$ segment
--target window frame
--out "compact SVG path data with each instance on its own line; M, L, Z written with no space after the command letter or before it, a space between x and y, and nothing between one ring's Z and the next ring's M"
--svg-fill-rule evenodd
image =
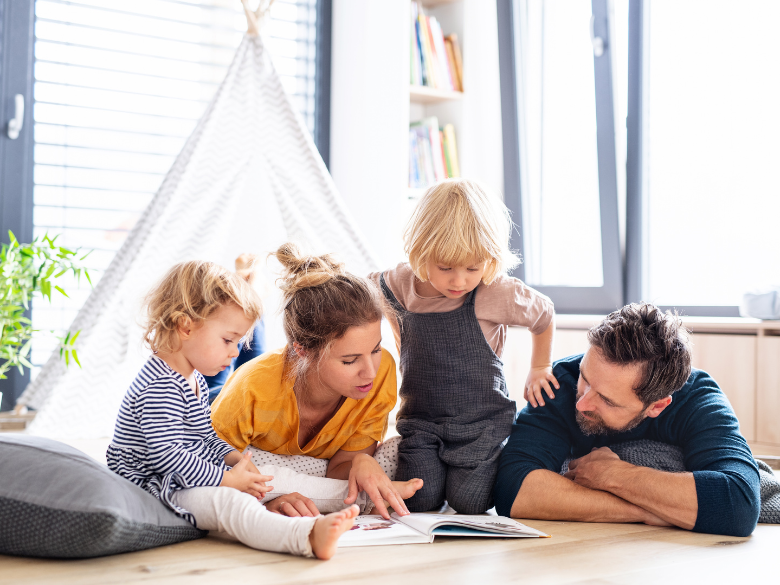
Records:
M608 313L623 305L624 293L623 273L618 204L618 185L612 57L608 11L608 0L592 0L593 20L593 35L604 40L604 52L598 57L594 56L594 68L596 101L598 171L603 283L601 287L551 286L532 286L552 299L558 313ZM503 128L505 201L518 227L511 240L512 248L523 253L525 243L523 237L524 200L523 137L522 121L520 113L522 105L518 84L522 77L522 44L518 39L521 0L497 0L499 55ZM522 264L513 272L515 276L525 281L525 271Z
M34 136L33 131L34 87L35 0L0 0L0 108L2 135L0 139L0 242L8 242L8 229L12 230L20 241L31 241L33 236ZM332 33L332 0L317 0L316 7L317 54L315 68L315 122L314 141L327 167L329 163L330 137L331 53ZM30 380L30 371L26 368L22 375L15 369L8 372L8 378L0 381L0 391L3 395L0 411L11 410ZM14 96L17 92L25 96L24 123L18 139L10 140L7 136L7 123L14 115Z
M608 18L609 0L592 0L595 34L605 40L605 55L595 60L598 150L604 284L601 288L589 287L534 287L553 299L558 313L607 313L625 304L643 300L647 292L646 253L648 246L645 222L647 217L647 139L649 31L649 2L645 0L629 0L627 147L626 171L625 234L621 239L617 191L617 172L603 167L612 163L617 165L615 133L614 100ZM511 240L512 248L523 252L523 202L522 134L518 85L520 77L517 40L519 0L497 0L504 160L505 201L518 227ZM739 306L661 306L687 316L722 317L739 317ZM525 272L521 264L513 275L524 280Z
M33 232L33 79L34 3L27 0L0 0L0 114L1 118L0 153L0 242L9 243L8 231L11 230L20 241L31 241ZM7 378L0 381L0 391L3 395L0 410L4 411L11 410L24 389L30 380L30 372L26 368L22 374L16 368L7 372ZM18 138L12 140L7 136L8 121L15 116L15 94L23 94L25 102L23 125ZM29 319L31 315L29 310L26 315Z
M649 65L649 18L650 2L643 0L629 0L628 81L626 188L625 303L643 300L647 290L647 256L648 244L645 221L648 216L647 198L648 160L647 127L649 102L647 93ZM730 317L739 317L739 306L719 306L661 306L665 310L675 310L687 316Z

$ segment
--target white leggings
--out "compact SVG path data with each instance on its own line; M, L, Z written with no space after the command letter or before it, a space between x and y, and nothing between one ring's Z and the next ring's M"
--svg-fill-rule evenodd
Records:
M251 446L247 448L252 454L252 461L262 474L275 476L270 483L274 488L273 492L268 492L262 500L263 503L293 492L297 492L312 500L320 512L329 513L343 509L347 505L343 502L348 493L348 481L325 478L329 460L303 456L273 454ZM394 479L398 463L398 444L401 438L396 436L389 439L380 445L375 452L374 457L391 480ZM356 503L360 508L361 514L370 510L374 506L364 492L360 492Z
M199 529L224 533L255 549L274 552L284 552L302 556L313 557L309 535L316 521L315 517L292 518L270 512L253 496L228 487L197 487L174 492L171 497L174 503L192 513Z
M256 549L274 552L284 552L302 556L314 557L308 537L317 519L311 517L291 518L270 512L253 496L228 487L199 487L176 491L172 495L172 502L193 514L198 528L222 533ZM348 492L348 481L325 478L328 460L302 456L287 456L271 454L249 446L253 462L261 473L274 476L274 491L266 494L263 503L292 492L297 492L313 500L320 512L327 513L338 511L345 508L344 500ZM378 447L374 457L388 476L393 480L397 467L397 459L399 437L393 437ZM363 513L372 506L364 491L359 493L357 504Z

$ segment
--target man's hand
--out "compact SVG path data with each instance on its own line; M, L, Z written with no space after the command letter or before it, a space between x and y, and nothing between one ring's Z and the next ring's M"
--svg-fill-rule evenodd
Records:
M314 517L321 515L316 506L312 500L296 492L293 492L288 494L278 497L265 503L266 508L272 512L291 517L299 517L303 516Z
M596 490L608 491L607 482L614 477L616 466L631 465L624 462L608 447L601 447L578 459L572 460L569 464L569 470L564 476L582 486Z
M355 502L360 491L364 491L373 503L378 513L385 519L390 518L386 503L390 505L400 516L409 514L402 497L376 460L368 454L359 454L352 459L352 464L349 475L349 489L347 498L344 500L345 504L351 504Z

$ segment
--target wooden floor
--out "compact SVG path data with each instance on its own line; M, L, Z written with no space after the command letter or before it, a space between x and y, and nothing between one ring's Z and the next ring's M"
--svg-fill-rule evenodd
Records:
M214 537L135 553L86 560L56 561L0 556L0 585L21 583L106 585L113 584L274 584L337 583L381 585L526 583L531 584L675 584L744 583L755 577L764 577L766 583L780 583L777 561L780 550L780 525L760 525L749 539L697 534L675 529L628 524L592 524L528 520L524 522L553 536L548 539L510 539L440 538L433 544L340 549L332 560L324 562L285 555L255 551L239 544ZM107 440L67 441L104 463Z
M338 583L382 585L519 583L540 584L586 583L605 584L744 583L755 577L765 577L767 583L779 582L776 561L780 548L780 526L760 525L749 539L697 534L680 530L633 525L592 524L526 521L530 525L553 535L548 539L510 539L442 538L433 544L341 549L330 562L255 551L239 544L210 537L204 539L135 553L86 560L54 561L0 556L0 583L85 584L134 584L269 583L273 584Z

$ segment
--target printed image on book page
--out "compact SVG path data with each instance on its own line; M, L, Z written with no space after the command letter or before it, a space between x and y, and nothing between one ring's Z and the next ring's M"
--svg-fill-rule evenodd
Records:
M433 543L435 536L491 537L496 538L545 538L549 535L506 517L490 515L458 515L415 513L405 516L399 516L394 512L388 521L377 515L365 515L356 517L354 527L340 536L338 547L368 546L403 544Z
M356 518L353 528L346 532L339 538L338 547L368 546L402 544L430 543L432 538L398 522L394 519L386 520L379 515L361 515Z
M407 516L399 516L393 512L391 518L415 530L416 532L430 536L431 541L435 535L446 536L459 536L509 538L546 538L550 536L508 517L489 515L477 515L414 513Z

